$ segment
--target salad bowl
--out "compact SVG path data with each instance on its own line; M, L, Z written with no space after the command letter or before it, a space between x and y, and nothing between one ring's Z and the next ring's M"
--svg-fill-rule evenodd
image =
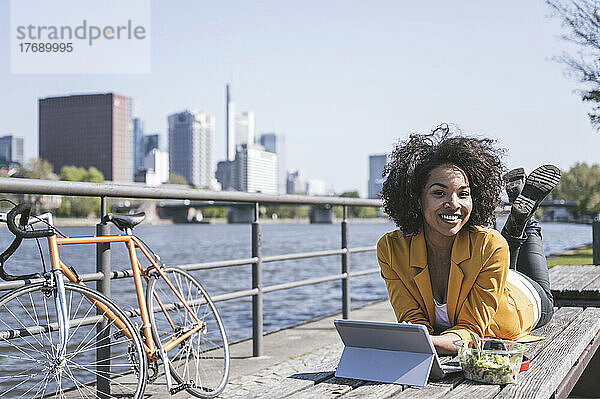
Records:
M496 338L484 338L479 340L478 345L473 345L472 340L466 340L456 341L455 344L458 350L458 356L465 378L480 382L492 384L501 384L516 383L523 359L523 345L517 342L503 340Z

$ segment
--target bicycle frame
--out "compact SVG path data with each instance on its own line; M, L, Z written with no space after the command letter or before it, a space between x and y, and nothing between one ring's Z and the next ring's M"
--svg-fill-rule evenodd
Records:
M158 360L158 349L152 336L149 313L146 304L146 295L143 291L142 277L148 283L150 271L154 271L162 277L196 322L196 326L177 337L173 338L164 344L162 349L167 352L196 332L203 328L204 324L191 309L182 296L153 258L134 235L103 236L58 238L55 234L47 238L50 251L51 263L53 272L59 271L71 281L78 284L85 285L71 269L60 260L58 246L63 245L105 243L123 242L128 249L141 318L143 324L142 329L145 339L144 348L150 361ZM108 309L102 304L90 299L96 307L105 313L126 336L131 337L132 332L128 331L127 327ZM136 248L140 250L151 264L148 268L144 269L138 260ZM173 325L166 311L165 305L156 297L159 305L169 321ZM57 285L62 282L62 278L57 278ZM60 334L66 336L66 331ZM58 305L56 309L62 309Z

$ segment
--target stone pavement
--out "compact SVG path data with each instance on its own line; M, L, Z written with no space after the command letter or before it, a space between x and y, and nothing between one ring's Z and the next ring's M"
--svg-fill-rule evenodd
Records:
M343 346L332 320L341 318L341 314L337 314L265 335L264 340L264 356L256 358L252 357L252 341L250 340L231 345L231 370L229 382L225 390L218 398L232 399L241 397L251 392L259 389L266 384L298 372L311 366L322 364L323 359L331 358L331 352L335 351L341 354ZM388 300L351 310L350 319L389 322L395 322L395 317ZM185 391L173 396L169 395L166 390L166 383L162 375L155 382L147 386L146 392L150 398L186 398L191 397Z

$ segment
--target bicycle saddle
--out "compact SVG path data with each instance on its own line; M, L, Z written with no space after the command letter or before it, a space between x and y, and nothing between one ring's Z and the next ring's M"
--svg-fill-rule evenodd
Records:
M137 212L139 213L130 214L110 213L103 217L102 221L105 223L108 222L112 222L118 228L123 231L126 231L127 227L131 229L135 226L141 223L145 218L145 212Z

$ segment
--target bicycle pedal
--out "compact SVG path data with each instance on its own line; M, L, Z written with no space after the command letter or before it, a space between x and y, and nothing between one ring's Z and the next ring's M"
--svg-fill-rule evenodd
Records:
M174 395L180 392L189 388L193 387L193 384L189 382L187 382L177 385L177 386L172 388L169 390L171 395Z

